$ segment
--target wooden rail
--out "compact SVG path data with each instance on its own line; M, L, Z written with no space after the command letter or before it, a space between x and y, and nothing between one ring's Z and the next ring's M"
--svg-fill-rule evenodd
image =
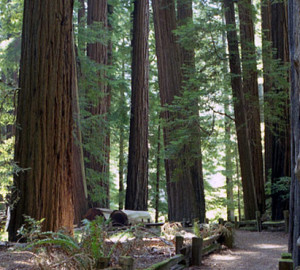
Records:
M216 242L220 238L221 234L219 234L204 239L197 237L192 237L192 244L184 246L184 238L181 236L176 236L176 245L175 243L176 251L176 256L159 263L155 264L146 270L152 270L183 269L190 265L197 266L201 265L202 256L210 253L216 250L220 250L220 244Z
M246 220L238 221L236 216L235 219L235 228L238 229L238 228L243 229L256 231L261 232L263 229L268 230L284 230L287 234L289 230L289 212L290 211L286 210L283 212L284 216L284 220L280 221L268 221L262 222L261 217L261 215L259 211L256 212L256 219L254 220Z

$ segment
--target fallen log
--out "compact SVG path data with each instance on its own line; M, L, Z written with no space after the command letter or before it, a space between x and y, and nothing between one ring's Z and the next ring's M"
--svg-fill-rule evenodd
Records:
M128 219L127 214L120 210L116 210L112 212L109 217L112 222L112 225L115 226L126 226L130 223L128 223Z
M90 208L87 212L83 217L83 219L86 219L90 221L96 220L94 219L98 216L101 216L105 218L104 214L103 213L100 209L96 208Z
M144 211L126 210L122 210L122 212L126 214L128 219L128 224L133 225L135 225L141 223L151 223L151 217L148 211ZM106 219L109 219L110 216L113 211L117 211L115 210L114 210L103 208L97 208L100 209L102 211ZM121 211L120 209L119 211Z

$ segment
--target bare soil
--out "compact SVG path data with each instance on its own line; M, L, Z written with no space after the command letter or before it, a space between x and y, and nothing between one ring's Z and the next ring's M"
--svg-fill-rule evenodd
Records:
M278 263L282 253L287 252L288 246L288 235L282 232L255 232L241 231L237 230L235 233L235 247L232 249L227 249L223 250L219 253L212 254L203 259L203 265L200 267L192 267L189 269L214 270L273 270L278 269Z
M273 270L278 269L278 262L282 252L287 252L288 235L282 232L250 232L237 230L235 233L235 247L232 249L222 249L219 253L215 253L203 258L203 265L200 267L191 267L188 269L215 270ZM124 250L127 251L126 254L132 256L136 261L135 269L144 269L148 267L152 264L163 260L174 255L174 248L164 244L158 239L152 239L151 241L142 243L129 243L118 246L112 260L115 261L119 255L118 251L124 255ZM0 250L0 270L31 269L41 269L37 262L37 255L30 252L12 251L2 247ZM71 268L63 268L66 269L73 269Z

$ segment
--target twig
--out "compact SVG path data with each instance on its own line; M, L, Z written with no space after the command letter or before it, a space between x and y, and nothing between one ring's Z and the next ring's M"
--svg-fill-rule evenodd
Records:
M214 113L228 117L230 119L235 122L235 119L229 115L225 113L217 111L211 106L208 106Z
M174 244L164 239L157 234L150 230L143 227L139 228L150 233L151 234L152 234L158 238L163 242L168 245L171 246Z

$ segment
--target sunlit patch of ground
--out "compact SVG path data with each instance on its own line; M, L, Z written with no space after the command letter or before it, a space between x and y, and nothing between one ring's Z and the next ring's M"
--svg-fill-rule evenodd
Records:
M203 259L203 265L200 267L192 267L189 269L214 270L273 270L278 269L278 262L282 252L287 252L288 235L281 232L259 232L235 231L235 248L231 250L227 249L223 250L219 253L215 253Z

